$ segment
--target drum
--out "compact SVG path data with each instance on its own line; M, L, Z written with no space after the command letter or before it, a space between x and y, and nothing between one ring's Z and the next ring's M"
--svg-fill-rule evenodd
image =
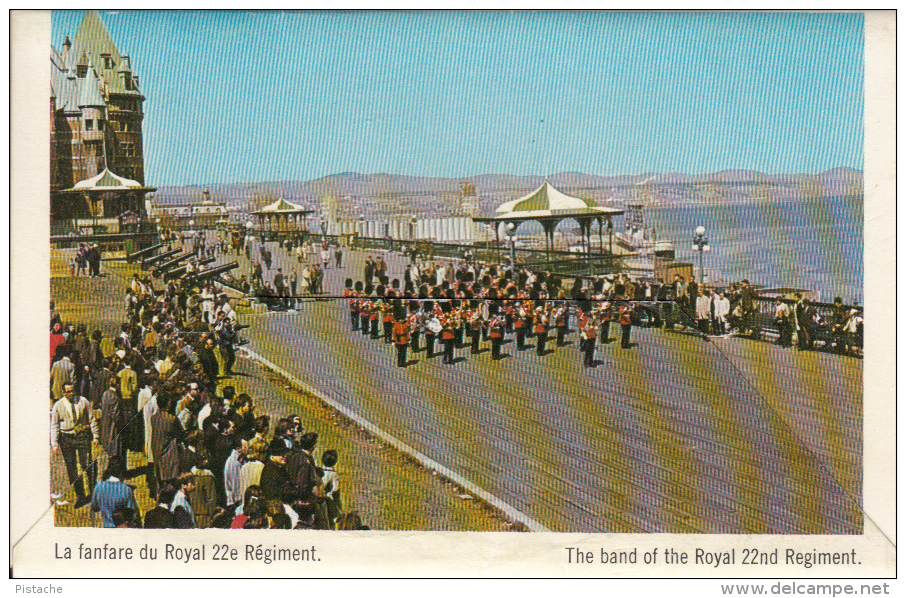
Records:
M426 326L429 331L435 334L441 333L442 326L439 320L434 318L429 320Z

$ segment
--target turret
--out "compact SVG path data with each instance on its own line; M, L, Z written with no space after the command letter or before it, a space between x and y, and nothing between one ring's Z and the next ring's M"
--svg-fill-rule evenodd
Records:
M76 73L78 78L84 78L87 74L90 62L87 55L84 51L78 61L77 66Z
M100 83L93 65L89 62L85 78L81 81L78 106L82 113L82 121L83 125L82 138L84 142L102 142L104 138L104 133L106 117L105 102L100 87Z

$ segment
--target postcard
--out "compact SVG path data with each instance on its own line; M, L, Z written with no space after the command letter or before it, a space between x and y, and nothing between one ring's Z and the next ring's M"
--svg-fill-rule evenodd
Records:
M62 11L12 13L12 228L11 575L15 577L393 577L879 578L895 576L894 331L883 316L894 311L894 16L890 12L204 11Z

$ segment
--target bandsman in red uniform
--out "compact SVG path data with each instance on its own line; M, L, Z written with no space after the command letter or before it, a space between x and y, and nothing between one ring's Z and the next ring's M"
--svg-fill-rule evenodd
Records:
M426 351L429 359L435 357L434 348L436 339L441 329L439 325L439 319L434 311L435 303L430 301L424 305L425 315L425 331Z
M620 324L622 331L621 347L624 349L630 349L630 339L632 322L633 306L629 301L622 301L620 309Z
M498 315L492 317L488 324L491 343L492 343L492 360L498 360L501 358L501 347L504 339L505 327L505 317Z
M384 295L385 291L383 285L379 285L376 289L376 297L371 303L371 307L369 315L370 319L370 335L372 339L378 339L380 334L380 322L382 313L382 309L385 303Z
M506 333L512 334L514 330L515 320L515 300L511 299L507 299L504 303L505 323L505 327Z
M534 336L534 301L530 300L527 294L523 292L519 294L523 300L524 312L526 315L524 324L526 337L530 337Z
M583 317L579 324L581 343L581 348L584 355L583 361L585 368L594 367L594 355L596 342L598 322L591 314L583 313Z
M538 356L543 356L545 352L548 332L548 319L544 307L540 306L535 308L534 319L534 327L533 327L536 340L536 350Z
M351 331L358 331L360 326L358 304L357 298L358 294L353 288L353 282L351 278L346 278L345 288L343 292L343 297L347 299L349 308L351 327ZM359 282L357 286L361 287L361 282Z
M418 301L409 301L409 314L407 320L410 332L410 347L414 353L419 352L419 341L423 325L423 313L420 305Z
M613 307L611 303L603 299L604 295L596 296L598 317L601 323L601 344L608 344L611 340L609 334L611 321L613 317Z
M467 311L463 302L456 302L452 311L451 310L451 315L454 332L454 343L457 348L461 348L464 343L464 336L467 324Z
M480 343L482 335L483 320L482 313L477 301L472 301L471 308L468 319L468 326L471 337L471 345L470 354L474 355L480 353Z
M382 300L381 307L381 317L383 328L383 332L384 342L388 344L392 343L392 332L394 324L392 305L394 294L393 290L389 289L385 289L385 295Z
M364 288L364 296L359 299L359 309L362 335L368 335L370 331L371 313L373 307L373 303L370 296L373 292L371 285L366 285Z
M410 333L408 321L402 308L400 308L397 314L398 318L393 318L392 331L392 340L396 348L397 362L398 367L406 367L407 363L407 351L410 340Z
M565 338L568 328L568 306L566 302L562 301L553 312L553 318L555 326L557 330L557 346L563 346L565 342Z
M441 326L441 338L444 348L443 363L448 364L452 364L454 360L455 334L453 326L453 322L451 314L447 313L442 316L440 320Z
M528 317L524 306L522 302L520 302L515 306L514 317L514 327L516 336L517 350L521 351L525 349L525 340L527 332L527 323Z

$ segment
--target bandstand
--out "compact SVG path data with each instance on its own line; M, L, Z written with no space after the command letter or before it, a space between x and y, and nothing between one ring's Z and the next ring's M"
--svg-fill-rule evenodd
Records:
M147 187L136 181L115 174L107 168L95 176L77 183L71 188L58 192L65 199L58 216L67 216L75 222L77 227L90 227L95 228L99 226L117 229L120 223L119 216L131 212L134 218L143 223L147 217L143 201L146 194L157 190L152 187Z
M570 218L578 223L584 243L584 253L591 254L593 224L598 223L599 253L604 254L604 245L603 234L605 227L611 237L610 244L612 253L612 240L613 228L612 217L623 214L625 210L599 206L595 201L571 196L560 191L546 181L534 191L517 199L503 203L496 210L494 215L489 217L474 217L474 221L491 225L499 248L501 225L505 225L510 236L515 235L520 225L528 221L538 222L544 230L546 249L549 261L554 241L554 233L560 223Z
M293 203L282 198L252 213L258 220L258 227L260 231L273 234L290 233L300 233L307 230L307 216L315 211L306 209L300 205Z

